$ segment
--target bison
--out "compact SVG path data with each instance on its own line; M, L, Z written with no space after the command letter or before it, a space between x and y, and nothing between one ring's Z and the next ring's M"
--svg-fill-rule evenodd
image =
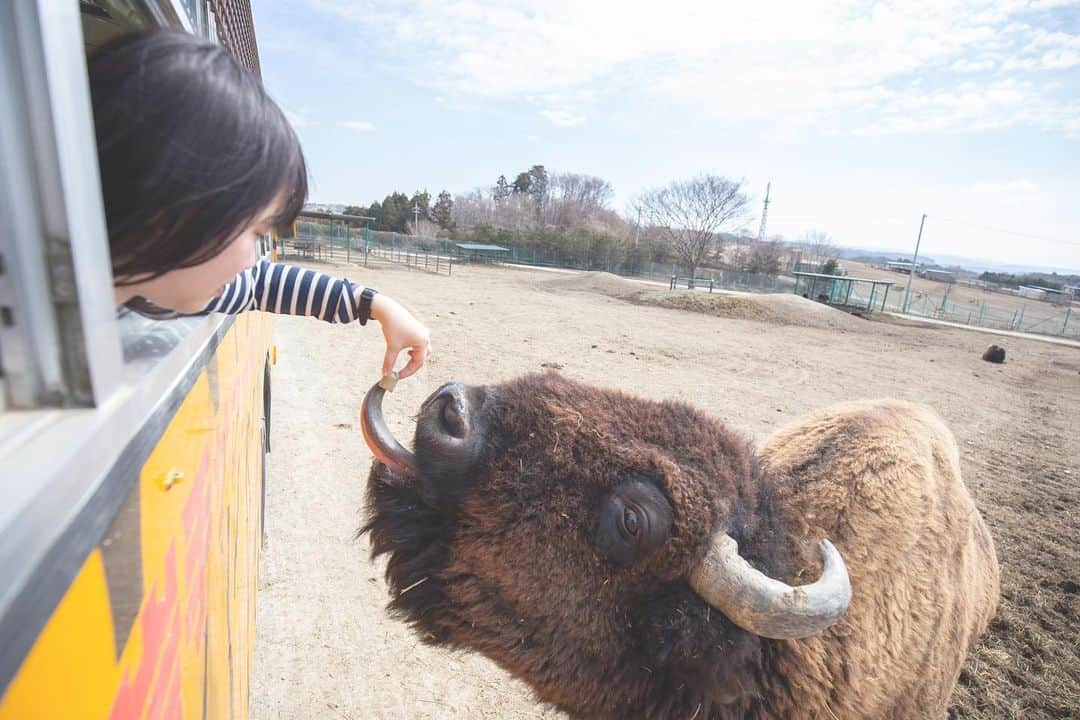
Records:
M993 363L998 364L1004 363L1006 354L1004 348L995 344L991 344L986 348L981 357L982 360Z
M731 718L943 718L963 660L997 608L998 569L992 538L961 479L956 443L940 419L927 408L898 401L854 402L814 414L754 446L724 424L681 402L657 402L579 384L550 372L490 386L445 385L422 404L412 452L390 434L382 415L383 388L375 386L364 401L362 431L376 458L368 481L368 524L373 556L386 555L392 612L408 621L426 643L479 651L528 683L540 698L578 718L720 719Z

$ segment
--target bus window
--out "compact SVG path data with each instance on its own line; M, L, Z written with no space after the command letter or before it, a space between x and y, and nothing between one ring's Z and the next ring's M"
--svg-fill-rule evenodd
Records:
M141 2L137 0L80 0L80 8L85 50L88 56L111 39L128 32L144 30L163 25L179 26L205 37L217 40L213 16L207 0L183 0L178 4L167 2ZM125 309L117 312L117 322L124 365L123 376L127 383L136 382L159 361L175 349L187 338L194 335L204 337L215 330L216 322L202 318L178 318L167 312L153 318Z
M128 0L80 0L80 8L85 48L89 54L112 38L129 31L148 29L156 25L153 15L142 4Z
M263 312L156 320L116 309L84 55L123 32L166 26L214 38L257 73L258 61L248 0L213 0L217 18L206 0L0 0L0 219L0 429L0 720L40 717L140 717L147 714L246 718L254 633L254 608L268 444L272 318ZM71 684L71 658L78 658L81 683Z

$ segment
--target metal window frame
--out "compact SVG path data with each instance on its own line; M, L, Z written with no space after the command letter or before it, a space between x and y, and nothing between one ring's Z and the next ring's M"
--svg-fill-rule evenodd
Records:
M99 178L93 126L79 9L75 2L30 1L0 4L0 147L5 161L0 172L0 206L10 231L0 236L5 269L0 276L0 302L7 307L0 333L9 409L67 406L84 407L104 403L119 385L122 366L107 238Z
M0 329L4 384L19 404L0 413L0 617L6 643L0 644L0 696L37 635L41 607L54 608L85 557L86 547L95 544L138 476L139 467L236 318L217 315L169 321L185 327L166 354L144 362L124 362L121 350L128 335L117 320L78 4L69 0L0 0L0 250L3 254L0 276L0 301L19 321ZM173 21L165 16L178 0L145 3L161 24L186 25L182 14ZM84 384L70 371L82 364Z

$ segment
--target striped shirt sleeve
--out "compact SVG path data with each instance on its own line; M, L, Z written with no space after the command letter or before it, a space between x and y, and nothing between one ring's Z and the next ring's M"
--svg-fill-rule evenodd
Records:
M357 286L345 278L334 278L318 271L281 263L274 263L264 259L255 266L240 273L224 288L222 293L210 301L203 313L219 312L227 314L236 314L250 310L261 310L278 314L311 316L332 323L348 323L358 318Z

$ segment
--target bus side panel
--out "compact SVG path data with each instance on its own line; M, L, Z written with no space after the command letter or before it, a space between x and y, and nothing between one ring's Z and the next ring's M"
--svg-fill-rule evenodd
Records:
M263 378L272 320L259 312L239 316L201 372L141 469L134 488L98 547L92 550L0 701L0 720L36 718L246 718L254 637L261 502Z
M207 717L247 717L254 643L258 561L261 538L262 465L265 456L261 449L263 408L261 375L264 369L269 336L267 324L248 323L238 329L218 351L222 398L231 393L230 402L242 411L226 414L218 428L218 453L223 457L219 467L228 467L232 471L213 484L212 505L215 509L209 563L211 583L209 595L209 659L207 699ZM264 348L261 354L250 352L251 347ZM269 319L260 315L249 314L262 322Z

